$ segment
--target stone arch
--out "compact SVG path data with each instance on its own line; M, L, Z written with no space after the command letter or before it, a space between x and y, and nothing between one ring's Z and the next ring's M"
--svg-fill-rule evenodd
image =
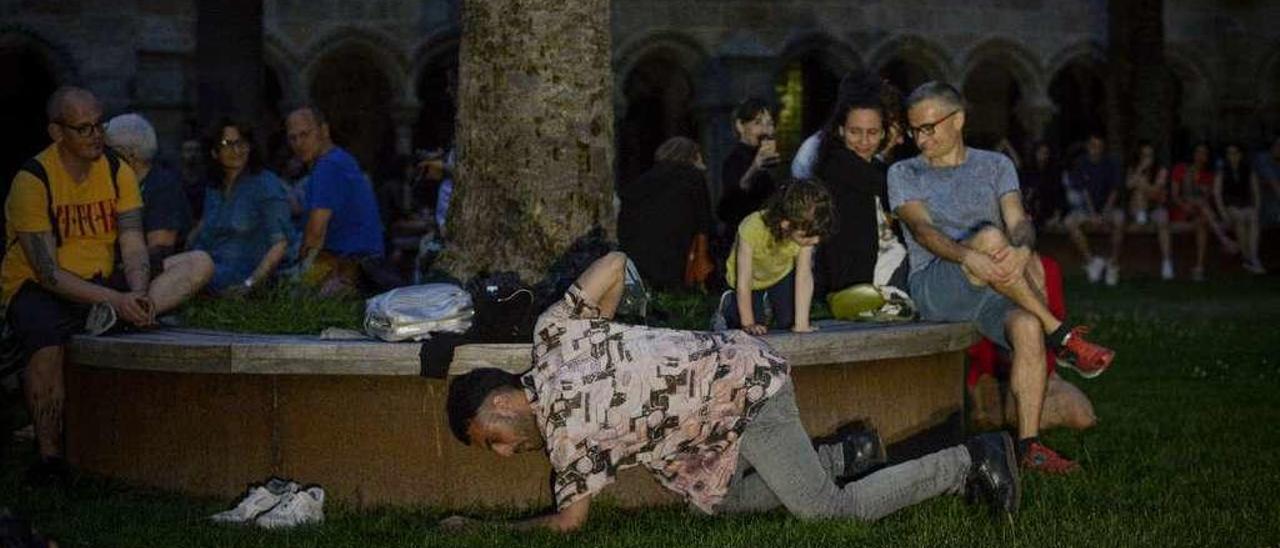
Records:
M376 182L401 175L395 167L398 142L395 117L406 102L406 59L393 47L379 41L378 35L357 30L337 32L310 49L302 74L309 100L325 111L335 142L349 150Z
M413 89L408 80L411 65L408 57L402 50L397 39L374 30L351 27L346 27L331 32L313 43L301 57L304 61L304 67L300 72L302 81L309 86L314 83L316 67L324 58L334 52L341 51L362 50L374 65L389 78L398 101L413 101Z
M950 56L944 48L925 38L910 34L900 34L887 39L873 50L868 66L899 88L905 94L909 94L915 86L929 80L938 80L954 83L955 69Z
M1263 140L1269 144L1274 135L1280 132L1280 42L1271 47L1270 52L1261 58L1261 62L1258 66L1263 67L1257 87L1259 94L1255 103L1258 107L1260 116L1258 121L1261 125L1260 129L1263 133Z
M653 164L653 153L668 138L679 136L699 140L700 128L697 112L697 80L689 68L689 59L682 60L680 50L658 46L647 48L643 55L629 64L629 70L621 75L623 82L618 91L624 99L618 107L618 119L615 135L617 151L617 173L619 181L630 181L637 177Z
M1046 113L1052 110L1045 93L1041 66L1037 59L1021 45L1004 38L991 38L971 48L965 57L962 73L962 87L972 112L966 128L978 146L992 147L1002 138L1006 138L1019 150L1030 141L1040 137L1047 122Z
M49 96L60 85L76 83L76 71L66 50L26 28L9 25L0 25L0 68L9 80L0 89L0 126L6 129L0 133L0 201L7 195L8 183L24 161L49 144L45 107ZM4 214L0 211L0 222Z
M1047 141L1059 151L1065 151L1071 145L1084 141L1090 133L1100 132L1107 135L1108 114L1106 110L1107 78L1105 53L1095 43L1089 42L1066 48L1051 58L1047 94L1053 105L1054 111L1044 136Z
M703 45L693 38L682 33L671 31L658 31L644 34L629 40L624 44L617 48L613 60L615 79L614 93L615 97L615 105L620 112L625 111L626 98L623 92L627 76L632 73L638 63L654 54L661 54L669 59L694 78L699 78L705 71L709 55ZM699 96L700 102L705 102L704 96Z
M1180 46L1166 45L1166 63L1170 76L1174 96L1173 109L1172 137L1171 142L1175 159L1189 154L1196 141L1217 138L1217 103L1214 92L1214 79L1212 73L1193 52Z
M777 96L780 102L777 124L779 143L785 153L797 147L810 134L819 129L834 107L837 99L839 81L847 74L864 67L861 56L848 45L822 32L809 32L790 38L779 56L774 79Z
M444 150L452 145L454 138L457 112L456 93L458 61L460 37L455 28L431 37L415 48L414 67L411 73L414 86L415 112L406 112L412 119L412 148L430 150L439 149Z

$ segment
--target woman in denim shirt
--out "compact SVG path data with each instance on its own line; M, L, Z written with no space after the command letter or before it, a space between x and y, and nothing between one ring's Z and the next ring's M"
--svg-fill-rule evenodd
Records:
M283 182L271 171L263 169L259 150L254 145L253 129L245 123L224 119L214 127L208 139L210 154L215 161L211 171L211 183L206 191L204 217L191 236L193 248L208 252L215 262L215 274L207 288L217 294L235 296L248 294L269 279L285 257L290 241L295 238L290 222L290 211Z

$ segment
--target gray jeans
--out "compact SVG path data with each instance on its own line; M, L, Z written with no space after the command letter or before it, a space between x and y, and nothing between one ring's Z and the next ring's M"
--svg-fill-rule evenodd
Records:
M851 517L867 521L873 521L906 507L943 494L960 494L970 465L969 454L963 446L956 446L878 471L841 488L832 481L844 468L840 445L823 446L815 450L801 423L792 384L788 383L769 400L742 434L738 467L725 498L715 509L719 512L750 512L765 511L783 506L799 518ZM744 473L751 467L754 473Z

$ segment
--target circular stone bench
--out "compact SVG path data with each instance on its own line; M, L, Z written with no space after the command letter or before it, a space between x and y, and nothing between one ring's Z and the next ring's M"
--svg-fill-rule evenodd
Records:
M324 486L330 497L357 505L422 504L440 507L479 505L529 506L549 504L547 459L539 454L504 458L460 443L451 436L445 412L446 381L419 377L421 344L322 340L315 337L252 335L193 330L161 330L113 337L75 337L68 351L66 424L68 457L81 470L134 483L200 495L233 497L250 484L274 475ZM870 420L889 443L915 440L916 452L958 442L963 434L963 350L977 338L969 324L872 325L820 321L821 330L811 334L774 333L763 337L791 362L801 416L810 434L821 435L854 418ZM518 373L530 367L529 344L475 344L458 347L449 374L458 375L479 367L496 367ZM605 492L625 505L660 504L675 501L640 469L631 469Z

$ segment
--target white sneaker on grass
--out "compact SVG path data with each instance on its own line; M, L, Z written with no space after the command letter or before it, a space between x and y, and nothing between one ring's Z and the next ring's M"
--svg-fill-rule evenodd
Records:
M1105 275L1105 282L1107 286L1113 287L1117 285L1119 280L1119 267L1117 262L1109 262L1107 265Z
M325 496L324 490L318 485L292 493L286 493L274 507L257 517L254 522L259 526L267 529L286 528L305 524L320 523L324 521L323 503Z
M297 492L300 487L296 482L282 480L277 478L272 478L262 485L251 487L245 496L235 508L214 515L209 518L213 521L220 523L243 523L251 521L278 505L281 501L283 496Z
M1098 283L1102 278L1107 266L1107 261L1101 257L1097 256L1093 256L1089 261L1084 268L1086 272L1087 278L1090 283Z
M1166 259L1162 261L1161 272L1161 276L1163 280L1170 280L1174 279L1175 275L1174 269L1173 265L1171 261Z

